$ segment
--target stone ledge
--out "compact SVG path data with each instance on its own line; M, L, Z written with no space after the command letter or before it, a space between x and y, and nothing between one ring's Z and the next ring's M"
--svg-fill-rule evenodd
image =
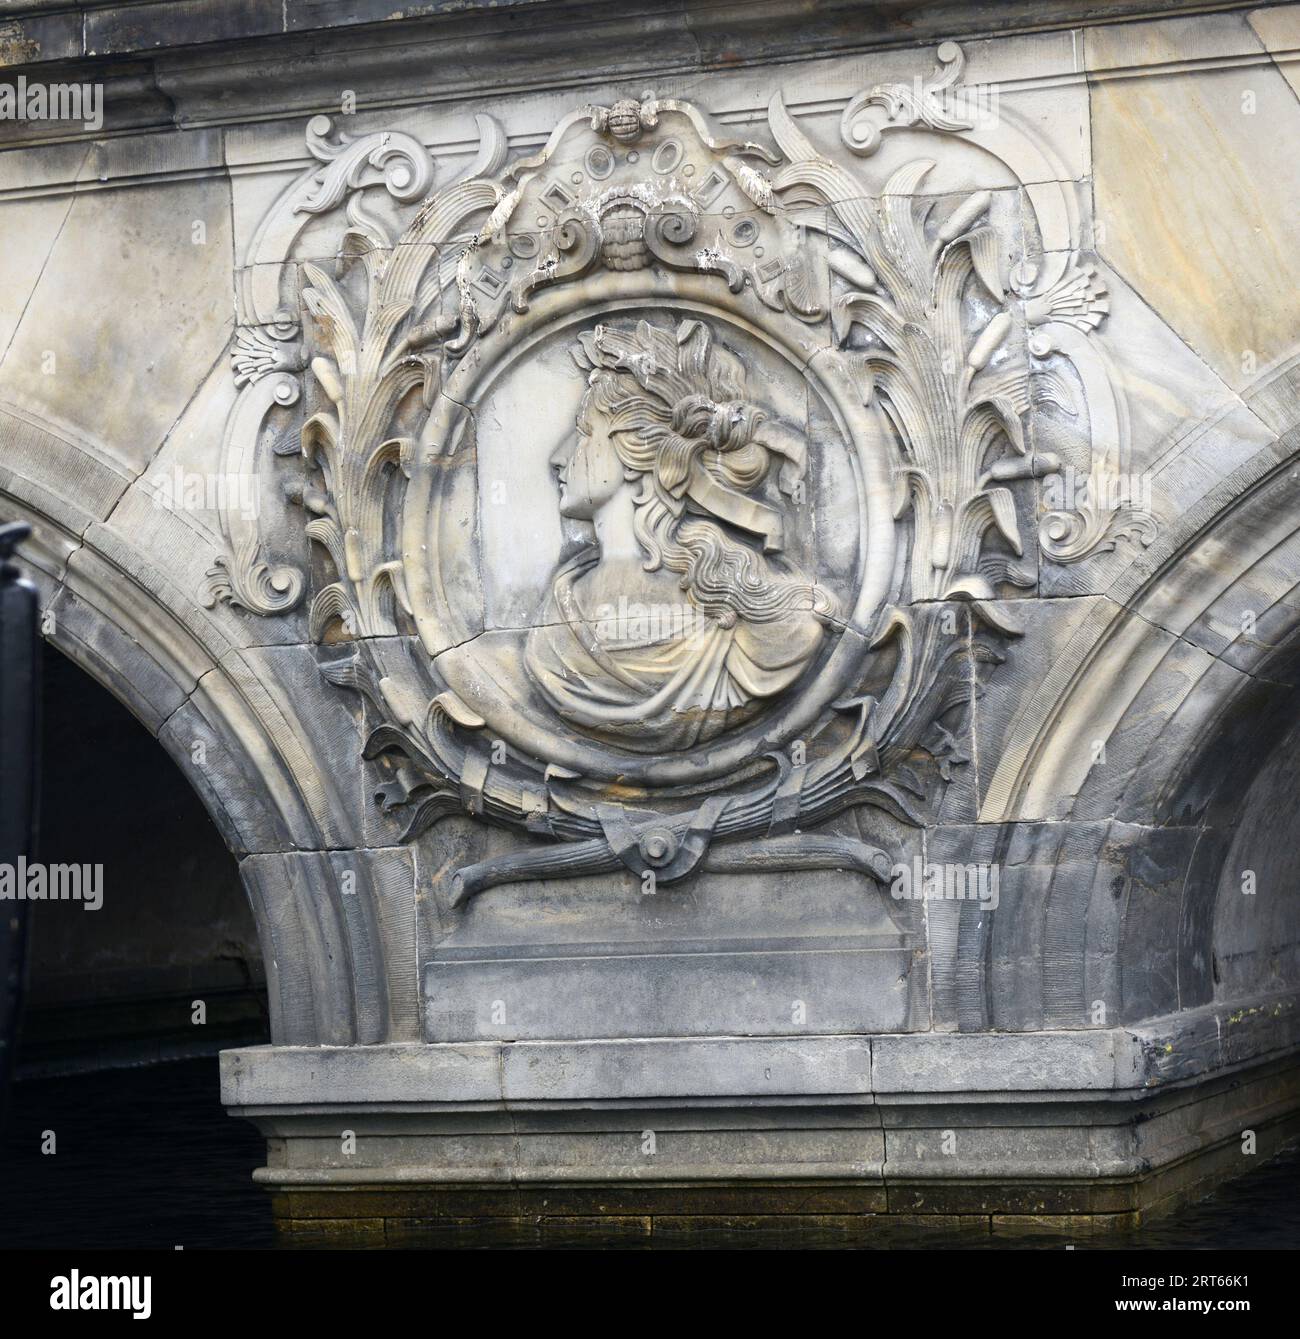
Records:
M888 1185L932 1211L945 1187L960 1186L964 1195L991 1195L1001 1211L1038 1212L1042 1186L1055 1186L1054 1202L1075 1211L1118 1212L1132 1206L1126 1186L1159 1173L1173 1190L1191 1182L1177 1169L1215 1152L1223 1164L1220 1174L1243 1170L1241 1131L1255 1130L1261 1149L1280 1147L1284 1137L1300 1128L1300 1065L1284 1060L1119 1102L1110 1093L1068 1094L1031 1103L957 1098L940 1106L925 1098L887 1106L811 1099L763 1104L754 1100L560 1104L550 1106L366 1107L341 1105L239 1109L269 1137L269 1163L254 1178L267 1186L315 1192L345 1187L362 1205L372 1194L403 1199L461 1194L457 1188L550 1187L567 1194L592 1185L635 1197L654 1185L709 1186L719 1190L781 1184L867 1188Z
M1087 1110L1074 1113L1078 1123L1049 1132L1066 1156L1019 1173L988 1151L993 1146L1013 1150L1025 1132L1011 1123L975 1130L959 1127L956 1151L923 1177L884 1155L876 1131L860 1130L863 1165L821 1161L831 1132L811 1124L780 1130L788 1150L802 1149L805 1161L763 1162L761 1132L734 1128L736 1121L697 1133L708 1137L695 1145L712 1162L662 1164L645 1156L631 1166L629 1149L643 1137L643 1131L607 1132L607 1146L596 1146L589 1130L521 1130L502 1142L503 1162L495 1167L396 1165L392 1160L412 1153L412 1138L358 1126L355 1157L388 1163L366 1167L269 1165L254 1173L273 1192L273 1212L281 1229L293 1235L353 1235L358 1230L420 1237L449 1231L506 1235L582 1219L594 1237L638 1218L644 1231L726 1228L726 1219L774 1228L818 1223L863 1231L888 1228L889 1222L981 1231L1084 1231L1136 1226L1141 1217L1175 1207L1277 1154L1299 1135L1296 1070L1226 1084L1192 1106L1211 1115L1210 1128L1182 1155L1156 1160L1143 1156L1088 1165L1068 1155L1080 1139L1087 1140ZM294 1122L273 1123L276 1161L321 1157L320 1144L293 1133ZM1159 1100L1142 1124L1185 1126L1185 1111ZM1244 1159L1239 1132L1243 1125L1256 1131L1255 1157ZM673 1130L657 1130L664 1162L673 1156ZM463 1132L448 1137L447 1152L461 1151L467 1141ZM418 1116L404 1118L408 1129L438 1119ZM338 1123L327 1143L338 1149ZM1288 1110L1274 1115L1284 1094Z
M1214 1005L1132 1028L997 1034L901 1034L878 1036L728 1037L567 1042L506 1041L343 1047L255 1047L222 1052L222 1101L237 1109L404 1106L440 1107L693 1099L765 1102L958 1095L985 1101L1022 1100L1034 1093L1057 1099L1068 1093L1110 1093L1122 1099L1285 1054L1298 1044L1296 998L1286 996L1229 1005Z

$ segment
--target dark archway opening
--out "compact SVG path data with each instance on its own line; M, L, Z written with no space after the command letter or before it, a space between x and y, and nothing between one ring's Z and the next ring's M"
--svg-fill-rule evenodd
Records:
M31 904L28 982L19 1046L19 1071L29 1076L211 1054L226 1046L269 1041L264 975L253 917L242 887L237 865L194 791L162 747L122 704L71 661L47 644L43 657L42 779L36 861L102 867L102 903L96 911L74 901Z
M28 981L19 1037L17 1072L0 1146L0 1247L126 1247L267 1246L271 1240L269 1203L250 1173L265 1158L265 1143L248 1123L229 1119L220 1104L216 1051L269 1040L266 994L255 926L235 862L191 787L165 751L127 709L71 661L47 644L43 652L43 766L40 825L33 862L102 865L102 906L91 912L76 901L30 903ZM195 1001L205 1004L205 1020L195 1023Z

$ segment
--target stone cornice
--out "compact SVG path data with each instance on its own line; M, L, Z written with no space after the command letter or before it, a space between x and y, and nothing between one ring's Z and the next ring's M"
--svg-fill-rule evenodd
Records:
M546 0L444 0L402 5L369 0L346 4L298 0L140 0L125 5L39 3L0 3L0 62L7 83L26 72L28 79L94 81L106 84L104 135L170 126L189 127L307 114L336 107L343 88L355 90L359 109L504 91L572 87L596 80L631 80L923 43L1055 29L1094 23L1261 7L1257 5L1133 0L1051 0L997 5L982 3L917 4L910 0L823 0L811 14L777 0L639 0L623 5ZM84 136L80 125L0 122L0 144L38 143Z
M960 0L919 5L915 0L823 0L816 18L771 0L681 0L613 6L557 0L419 0L401 5L388 0L169 0L0 0L0 65L14 66L138 55L223 44L336 33L356 41L355 29L402 30L414 24L460 31L507 31L519 25L611 21L635 36L652 15L673 17L684 27L702 34L732 32L740 42L779 35L811 50L827 20L841 24L849 14L856 43L865 47L934 35L969 36L1031 30L1135 17L1156 17L1248 6L1192 0L1020 0L998 4ZM743 49L718 58L744 57Z

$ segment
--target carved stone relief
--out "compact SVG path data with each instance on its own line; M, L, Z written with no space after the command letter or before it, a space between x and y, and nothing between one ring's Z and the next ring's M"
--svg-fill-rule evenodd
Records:
M944 43L935 80L917 88L875 88L850 102L840 123L843 154L820 151L775 95L767 111L768 144L720 139L697 106L649 95L567 115L538 154L510 164L500 127L480 117L481 151L469 173L438 188L428 152L406 134L334 140L325 117L310 122L307 146L320 163L287 193L254 238L233 365L242 393L226 429L228 467L255 471L268 413L307 400L306 426L269 449L303 456L305 535L326 556L327 581L266 552L256 524L232 513L208 595L263 616L292 610L310 589L309 623L326 679L365 698L372 725L364 753L383 773L376 796L410 840L447 814L467 814L517 832L516 847L458 871L453 902L503 882L628 870L669 883L702 870L852 868L884 881L893 857L868 841L815 829L850 807L920 824L964 758L958 721L1017 628L1003 598L1032 585L1019 516L1034 514L1023 493L1060 464L1030 445L1023 416L1036 398L1085 414L1098 472L1125 466L1124 412L1091 333L1106 316L1105 288L1081 249L1075 200L1043 149L1011 116L960 97L961 51ZM915 127L997 157L1024 185L1039 245L1032 256L993 221L988 190L939 199L923 193L934 161L918 157L877 180L868 171L884 134ZM1149 540L1146 518L1085 509L1047 515L1037 545L1046 560L1072 562L1128 532ZM307 218L341 209L336 262L300 261L306 319L283 307L281 276ZM366 199L382 187L402 214L396 236Z

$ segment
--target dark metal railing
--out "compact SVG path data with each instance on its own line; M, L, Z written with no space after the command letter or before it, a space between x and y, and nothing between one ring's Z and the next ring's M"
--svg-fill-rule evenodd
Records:
M37 591L13 562L15 547L30 535L30 527L22 523L0 524L0 864L9 866L8 885L13 892L19 858L31 854L34 846L38 796L40 652ZM6 1104L15 1051L24 980L28 904L20 895L0 900L0 1116Z

